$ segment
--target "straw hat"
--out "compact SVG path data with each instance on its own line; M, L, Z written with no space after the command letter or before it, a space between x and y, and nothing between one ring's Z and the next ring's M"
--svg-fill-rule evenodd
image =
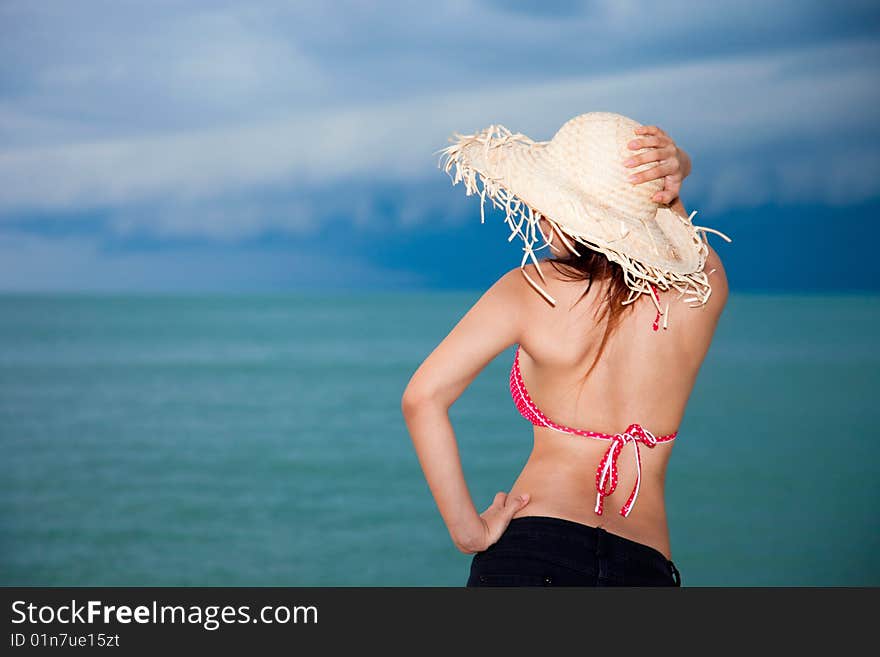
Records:
M661 312L652 285L662 289L676 288L694 308L707 303L712 289L703 267L709 250L705 232L714 232L729 242L730 238L716 230L691 224L695 212L685 219L651 197L664 187L663 178L633 186L627 176L658 165L654 162L627 169L623 160L650 149L634 151L627 148L639 123L616 113L593 112L574 117L563 125L549 142L539 142L495 124L474 135L453 135L451 147L443 148L440 165L452 178L453 186L463 180L467 196L478 192L481 198L481 223L485 222L484 206L486 198L505 213L511 232L508 242L519 234L525 246L520 270L532 286L555 306L555 301L524 269L530 257L543 281L547 283L534 251L551 245L555 235L576 254L575 241L603 254L622 267L630 294L624 303L632 303L641 293L650 295ZM550 235L545 235L539 223L543 217L551 228Z

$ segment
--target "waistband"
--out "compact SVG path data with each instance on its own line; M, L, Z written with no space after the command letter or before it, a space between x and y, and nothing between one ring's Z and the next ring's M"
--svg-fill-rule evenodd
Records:
M543 536L553 537L580 544L584 549L595 550L601 546L611 553L622 552L633 558L667 565L672 563L664 554L655 548L607 531L603 528L592 526L566 519L548 516L522 516L511 520L503 535L496 545L502 544L506 536L510 537L527 534L534 537Z

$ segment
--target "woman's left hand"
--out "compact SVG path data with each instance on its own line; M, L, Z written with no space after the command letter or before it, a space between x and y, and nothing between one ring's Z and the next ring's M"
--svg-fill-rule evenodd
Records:
M632 150L651 149L643 153L635 155L624 162L625 166L630 168L651 162L658 162L658 164L644 171L632 175L629 179L633 184L639 184L660 178L664 178L664 189L653 196L652 200L659 203L670 204L678 197L683 180L691 171L691 162L688 154L676 146L675 142L658 126L638 126L634 132L641 136L631 141L627 146Z

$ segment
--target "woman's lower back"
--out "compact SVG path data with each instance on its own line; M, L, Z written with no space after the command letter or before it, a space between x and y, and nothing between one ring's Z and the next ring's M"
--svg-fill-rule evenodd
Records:
M657 444L652 448L641 447L641 475L637 500L628 516L624 518L619 512L629 497L636 482L635 445L625 445L618 457L619 479L615 491L604 498L602 516L595 513L597 469L609 445L604 441L563 434L536 426L534 449L509 494L529 493L530 503L513 517L548 516L569 520L593 527L601 527L611 533L654 548L668 559L672 559L664 500L665 469L674 443Z

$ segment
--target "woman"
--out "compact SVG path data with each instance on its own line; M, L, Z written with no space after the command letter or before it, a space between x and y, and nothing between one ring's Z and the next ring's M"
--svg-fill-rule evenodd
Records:
M525 242L523 265L504 274L489 288L414 373L402 397L403 413L428 484L456 548L473 556L468 586L517 585L680 585L680 576L672 558L664 501L664 478L677 430L727 297L726 276L720 259L705 239L706 228L693 226L677 193L690 168L690 158L661 130L615 114L589 113L568 121L549 142L537 142L494 125L445 149L447 172L456 167L453 183L464 180L468 193L478 193L506 211L509 226ZM517 345L509 382L516 407L534 426L534 449L508 494L500 491L483 514L476 510L465 482L448 409L485 366L509 346ZM539 262L533 254L538 234L557 257Z

